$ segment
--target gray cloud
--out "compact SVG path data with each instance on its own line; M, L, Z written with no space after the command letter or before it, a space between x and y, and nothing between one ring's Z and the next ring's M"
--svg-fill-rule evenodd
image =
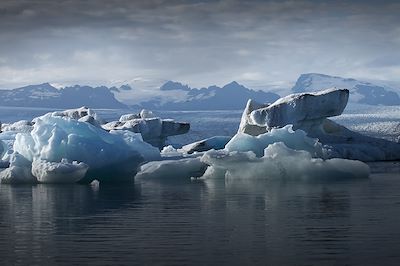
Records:
M45 81L65 83L114 84L136 79L154 81L154 85L165 79L175 79L197 86L216 84L220 85L234 79L253 87L288 86L303 72L318 72L351 77L400 81L400 64L390 58L399 53L400 41L400 5L394 1L248 1L231 0L211 1L166 1L160 0L138 1L0 1L0 86L9 87Z

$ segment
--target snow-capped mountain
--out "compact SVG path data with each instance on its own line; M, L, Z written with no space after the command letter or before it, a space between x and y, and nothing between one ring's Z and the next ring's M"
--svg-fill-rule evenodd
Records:
M168 100L161 96L156 97L146 101L144 101L136 105L138 107L152 109L179 110L229 110L240 109L244 107L248 99L254 99L257 101L265 103L277 100L280 96L274 93L262 91L255 91L247 88L234 81L222 87L214 86L199 89L191 88L188 86L178 82L168 81L160 87L160 91L181 93L184 92L185 98L178 100L172 98Z
M125 108L126 106L114 98L114 95L109 88L103 86L99 87L81 86L77 85L58 89L48 83L43 83L45 84L32 85L10 90L0 90L0 106L13 106L36 107L63 108L74 108L86 105L92 108Z
M306 74L302 74L298 79L291 91L296 93L303 92L311 92L333 87L349 89L350 93L349 101L355 103L359 103L373 105L396 105L400 104L400 98L395 89L386 86L382 86L349 78L345 78L314 73L310 73Z

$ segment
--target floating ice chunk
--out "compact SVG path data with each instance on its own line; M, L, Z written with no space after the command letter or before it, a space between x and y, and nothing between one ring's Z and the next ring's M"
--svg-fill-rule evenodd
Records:
M186 145L182 147L182 150L188 153L208 151L208 150L213 149L217 150L219 149L223 149L227 143L231 140L231 137L227 136L216 136L202 140L189 144Z
M142 109L140 113L140 117L143 119L155 118L156 117L153 113L152 111L144 109Z
M89 166L84 163L77 163L76 161L71 163L65 160L61 160L61 162L50 162L43 160L37 159L32 162L32 175L35 176L40 183L74 183L79 181L83 179L89 167Z
M53 116L69 117L70 118L77 120L88 115L93 116L97 116L97 114L91 109L83 106L79 108L73 109L64 110L64 111L53 112Z
M257 157L262 157L264 154L264 150L267 146L276 142L284 142L286 146L292 149L299 150L305 150L309 152L314 157L324 157L324 154L321 143L318 142L318 139L309 138L305 132L301 130L292 131L292 125L288 125L284 127L277 129L273 129L269 132L257 136L253 136L243 133L237 133L226 145L226 151L238 151L242 152L251 151L255 153Z
M119 122L124 122L135 119L140 119L140 117L141 119L140 114L124 114L126 115L122 115L119 119Z
M184 134L188 132L190 128L190 124L180 122L176 122L170 119L163 119L156 117L151 111L143 110L138 114L130 114L124 115L120 117L119 121L113 121L101 126L106 130L127 130L131 131L135 133L140 133L145 141L160 149L164 147L167 137L170 136Z
M104 120L99 117L92 109L85 107L80 107L80 108L64 110L65 111L57 111L52 113L52 116L67 117L76 120L89 123L97 127L102 127L99 125L104 124ZM34 120L33 118L33 122L37 122L35 120L39 118L35 118Z
M195 178L199 177L203 175L207 167L208 166L199 159L201 158L184 158L186 159L156 161L147 163L141 166L141 171L134 177L137 179L145 178L148 179L189 179L193 177Z
M102 128L100 122L94 117L90 115L88 115L78 119L78 121L83 122L85 122L93 125L94 126L99 127L97 128Z
M340 115L343 111L347 104L349 93L348 89L329 89L313 93L308 93L292 94L279 99L269 106L255 110L250 113L250 120L253 124L266 126L267 128L282 127L288 124L296 124L305 120L313 120Z
M343 159L333 159L325 160L318 158L313 158L309 152L302 150L294 150L289 148L281 142L277 142L269 145L264 151L264 155L261 158L256 156L252 151L242 152L231 152L224 150L206 152L201 159L205 163L209 165L209 167L202 178L252 179L280 179L284 180L293 179L311 179L309 178L326 179L355 178L365 178L369 176L369 166L359 161L355 161Z
M70 161L84 162L89 168L84 181L91 182L94 178L103 181L116 181L129 180L135 175L140 164L146 161L161 158L158 149L142 141L141 135L126 131L117 131L107 132L90 124L78 121L67 117L55 116L50 113L37 119L34 128L30 134L26 133L21 133L17 134L14 146L14 150L24 156L31 162L38 159L53 162L59 162L64 158Z
M26 120L22 120L11 124L3 124L1 128L1 131L4 132L10 131L21 132L30 132L33 128L33 124L35 123Z
M183 152L179 151L172 146L173 145L169 145L164 147L163 148L160 153L162 157L172 157L183 156Z
M4 170L0 172L0 177L1 183L36 183L37 179L32 175L31 170L31 162L21 155L17 153L13 153L10 160L10 166Z

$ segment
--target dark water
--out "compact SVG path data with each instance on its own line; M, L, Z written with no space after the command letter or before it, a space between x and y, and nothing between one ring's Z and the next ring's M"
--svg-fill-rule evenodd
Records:
M244 182L226 183L222 180L204 181L143 181L127 186L70 185L0 186L0 265L189 265L400 265L400 174L398 165L388 171L389 165L376 164L373 168L375 172L370 179L326 182Z
M52 185L18 186L0 185L0 265L240 265L400 265L400 164L372 164L373 174L370 179L360 180L312 182L265 182L255 181L226 183L222 180L194 181L137 181L132 185L116 186ZM191 131L186 135L171 138L171 143L185 144L200 139L216 135L232 135L237 129L242 111L211 111L207 112L169 112L155 113L165 118L170 118L191 123ZM0 120L6 122L32 118L53 110L25 108L0 108L1 113ZM106 120L111 121L132 110L95 110Z

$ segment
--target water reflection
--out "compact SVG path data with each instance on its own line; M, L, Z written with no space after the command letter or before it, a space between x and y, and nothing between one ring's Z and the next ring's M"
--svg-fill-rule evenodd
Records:
M382 261L382 255L386 265L395 262L400 258L397 251L400 246L400 234L397 229L400 219L398 215L389 215L400 211L400 180L396 174L367 180L353 180L333 182L226 182L222 180L192 181L188 180L162 181L141 181L129 186L85 186L81 185L61 186L40 185L34 186L0 186L0 254L4 264L25 265L66 264L103 265L118 264L132 265L155 264L185 265L189 264L278 265L320 264L337 265L372 265Z

